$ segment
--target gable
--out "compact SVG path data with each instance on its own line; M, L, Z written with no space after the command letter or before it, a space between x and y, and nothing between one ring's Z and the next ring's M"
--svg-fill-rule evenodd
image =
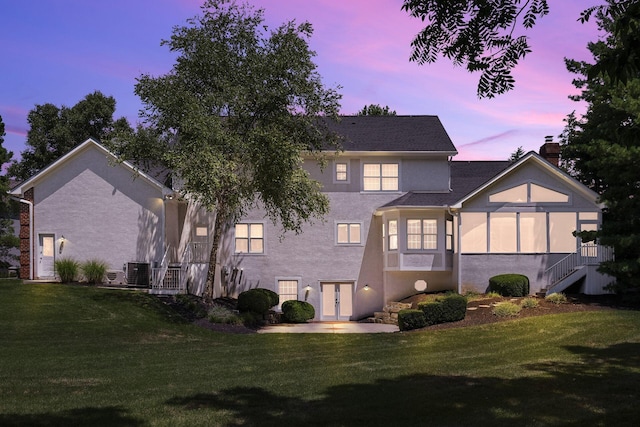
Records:
M133 180L142 182L164 195L172 194L172 190L163 185L153 178L142 172L137 171L129 162L117 162L116 156L92 139L88 139L65 155L29 179L12 189L9 193L16 196L21 196L30 188L37 186L54 178L62 181L71 179L70 177L78 173L78 167L90 168L101 171L105 180L115 179L116 176L129 176L129 186ZM125 187L124 183L120 181L120 186Z
M573 209L577 208L596 209L602 208L598 203L598 195L582 184L534 153L531 153L457 202L453 207L457 208L490 210L499 208L501 206L526 206L547 205L559 208L563 206Z

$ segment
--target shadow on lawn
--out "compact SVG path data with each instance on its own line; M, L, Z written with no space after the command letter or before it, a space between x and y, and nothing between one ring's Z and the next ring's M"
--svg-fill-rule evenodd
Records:
M322 398L310 401L288 395L285 389L280 395L257 387L240 387L222 390L214 393L171 398L167 404L186 410L206 410L231 412L233 420L223 425L264 426L288 425L343 426L364 425L372 426L407 425L474 425L508 426L545 425L597 425L636 426L640 415L638 404L640 377L637 369L640 364L640 343L625 343L601 349L573 346L566 349L580 356L581 360L575 364L549 362L526 367L536 372L535 376L510 379L493 377L479 378L460 376L439 376L422 374L379 380L371 384L348 384L328 388ZM217 419L216 415L212 413L210 419Z
M26 426L33 426L37 427L42 426L121 426L126 427L143 425L144 421L133 418L127 415L123 409L116 407L89 407L87 408L76 409L55 413L29 414L0 414L0 425L9 427Z

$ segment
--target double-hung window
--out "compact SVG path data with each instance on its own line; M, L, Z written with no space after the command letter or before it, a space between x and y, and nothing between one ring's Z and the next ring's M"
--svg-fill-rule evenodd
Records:
M279 301L278 308L281 308L282 304L283 303L288 300L298 300L298 280L278 280L278 289Z
M361 243L361 224L357 223L339 222L337 225L337 244L342 245L356 245Z
M336 162L335 165L335 173L334 178L335 182L340 183L346 183L349 181L348 174L348 164L345 162Z
M363 187L364 191L398 191L399 187L399 165L396 163L365 163L363 166Z
M407 249L424 250L430 250L437 249L437 220L433 219L407 219Z
M261 223L238 223L235 227L235 253L239 253L260 254L264 253L264 225Z

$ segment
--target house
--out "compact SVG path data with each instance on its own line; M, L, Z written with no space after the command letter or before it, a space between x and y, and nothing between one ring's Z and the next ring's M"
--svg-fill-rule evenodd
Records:
M607 248L583 243L571 233L577 230L597 230L603 217L597 195L557 167L559 144L547 141L539 154L531 152L517 161L454 161L457 151L437 116L346 116L330 126L344 138L343 149L323 170L310 159L302 165L321 183L330 203L330 211L323 222L305 225L301 234L281 236L281 228L273 223L257 208L223 232L219 250L216 295L235 295L244 290L259 286L278 292L281 303L289 299L306 300L316 308L316 320L353 320L371 315L388 303L424 291L485 292L490 277L501 273L520 273L529 276L532 292L557 292L567 288L590 294L601 294L611 279L595 271L600 262L613 256ZM55 277L54 260L68 256L80 261L96 258L109 264L108 280L131 285L149 286L155 293L203 293L213 232L213 216L166 185L160 177L141 172L126 162L120 162L96 141L90 139L10 192L21 201L21 278L50 279Z
M312 162L304 163L312 177L321 182L332 208L324 222L305 227L302 234L281 237L279 228L271 223L258 208L229 229L223 240L224 249L219 260L223 273L223 290L232 293L259 286L279 292L281 303L288 299L306 300L316 308L316 320L340 320L359 319L379 310L390 301L396 301L420 291L486 292L490 276L505 273L520 273L529 276L532 292L557 292L573 285L576 290L590 294L601 294L611 279L595 271L599 262L613 255L606 248L584 244L572 234L575 230L595 230L603 219L597 195L557 167L559 145L548 140L542 148L542 155L531 152L516 162L500 161L452 161L457 151L437 116L350 116L331 126L344 137L343 150L324 171Z
M20 278L50 280L56 278L55 260L69 257L80 262L96 259L108 265L107 282L147 287L153 284L158 292L185 290L188 282L195 284L192 292L203 292L197 287L206 271L207 248L203 247L211 221L208 214L179 198L174 191L150 175L139 171L127 162L119 162L115 156L95 140L89 139L34 176L11 190L9 194L21 202L20 221Z

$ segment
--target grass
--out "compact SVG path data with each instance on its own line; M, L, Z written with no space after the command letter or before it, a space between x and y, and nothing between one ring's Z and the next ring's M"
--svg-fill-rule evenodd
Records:
M20 284L16 281L0 282L0 426L48 425L189 426L240 426L309 425L313 426L464 425L482 426L635 425L640 414L637 404L640 380L640 311L608 310L535 317L470 328L405 333L360 335L290 334L226 335L188 325L154 297L136 292L54 284Z

